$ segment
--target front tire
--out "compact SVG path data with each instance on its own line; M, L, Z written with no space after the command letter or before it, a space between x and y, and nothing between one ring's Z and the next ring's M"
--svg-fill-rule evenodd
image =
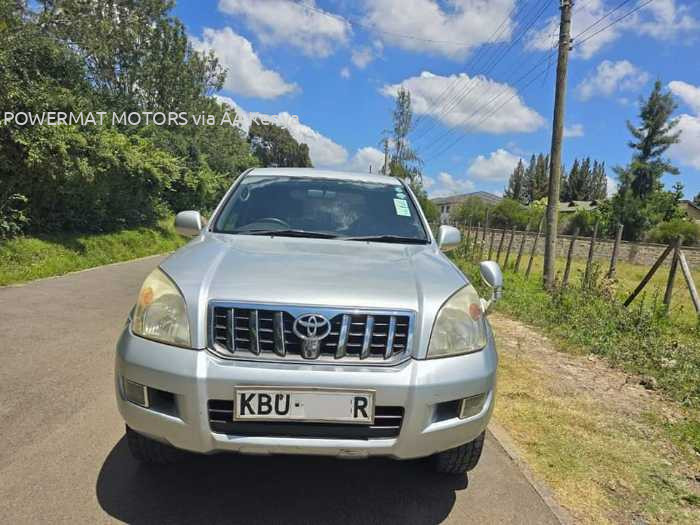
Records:
M485 436L485 432L482 432L475 440L452 449L447 450L436 454L432 457L434 469L439 473L446 474L464 474L476 467L478 463L482 453Z
M126 427L126 436L129 449L133 457L138 461L145 464L164 465L170 464L176 462L180 457L180 452L173 447L162 443L142 435L127 426Z

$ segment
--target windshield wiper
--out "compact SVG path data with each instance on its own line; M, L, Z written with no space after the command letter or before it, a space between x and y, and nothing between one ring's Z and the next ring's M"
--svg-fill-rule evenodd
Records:
M237 234L256 235L262 236L267 235L285 237L299 237L314 238L329 239L339 237L335 234L327 233L303 230L299 229L282 229L278 230L270 229L253 229L251 230L236 230L231 233Z
M412 237L408 237L392 235L379 235L377 236L368 236L346 237L342 238L343 240L358 241L380 242L406 244L427 244L428 240Z

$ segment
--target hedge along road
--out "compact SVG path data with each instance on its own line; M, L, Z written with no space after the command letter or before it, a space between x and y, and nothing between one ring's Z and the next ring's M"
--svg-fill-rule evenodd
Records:
M176 466L153 469L139 465L130 457L123 436L123 424L115 407L113 383L113 347L143 279L162 257L153 257L133 262L118 264L19 286L0 288L0 515L6 523L67 522L95 523L119 520L131 523L161 522L294 523L558 523L553 514L497 442L489 434L480 465L467 477L442 477L432 473L423 461L347 460L301 456L248 456L232 455L193 456Z

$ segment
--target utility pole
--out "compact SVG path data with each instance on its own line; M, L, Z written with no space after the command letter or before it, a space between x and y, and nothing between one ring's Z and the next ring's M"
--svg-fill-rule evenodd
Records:
M545 289L552 289L554 285L558 214L561 174L562 141L563 137L566 87L568 59L571 43L570 35L573 0L560 0L560 9L561 13L554 113L550 158L548 202L546 213L546 227L544 265L543 275Z

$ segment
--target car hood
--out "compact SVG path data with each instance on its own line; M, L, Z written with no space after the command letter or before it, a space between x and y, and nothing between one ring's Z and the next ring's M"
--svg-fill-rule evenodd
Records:
M320 239L218 234L207 233L194 240L164 261L161 266L180 288L187 303L193 330L193 342L199 347L206 346L206 310L210 300L299 305L383 309L404 309L416 311L420 318L429 319L430 326L437 310L450 295L467 283L466 277L433 245L413 245Z

